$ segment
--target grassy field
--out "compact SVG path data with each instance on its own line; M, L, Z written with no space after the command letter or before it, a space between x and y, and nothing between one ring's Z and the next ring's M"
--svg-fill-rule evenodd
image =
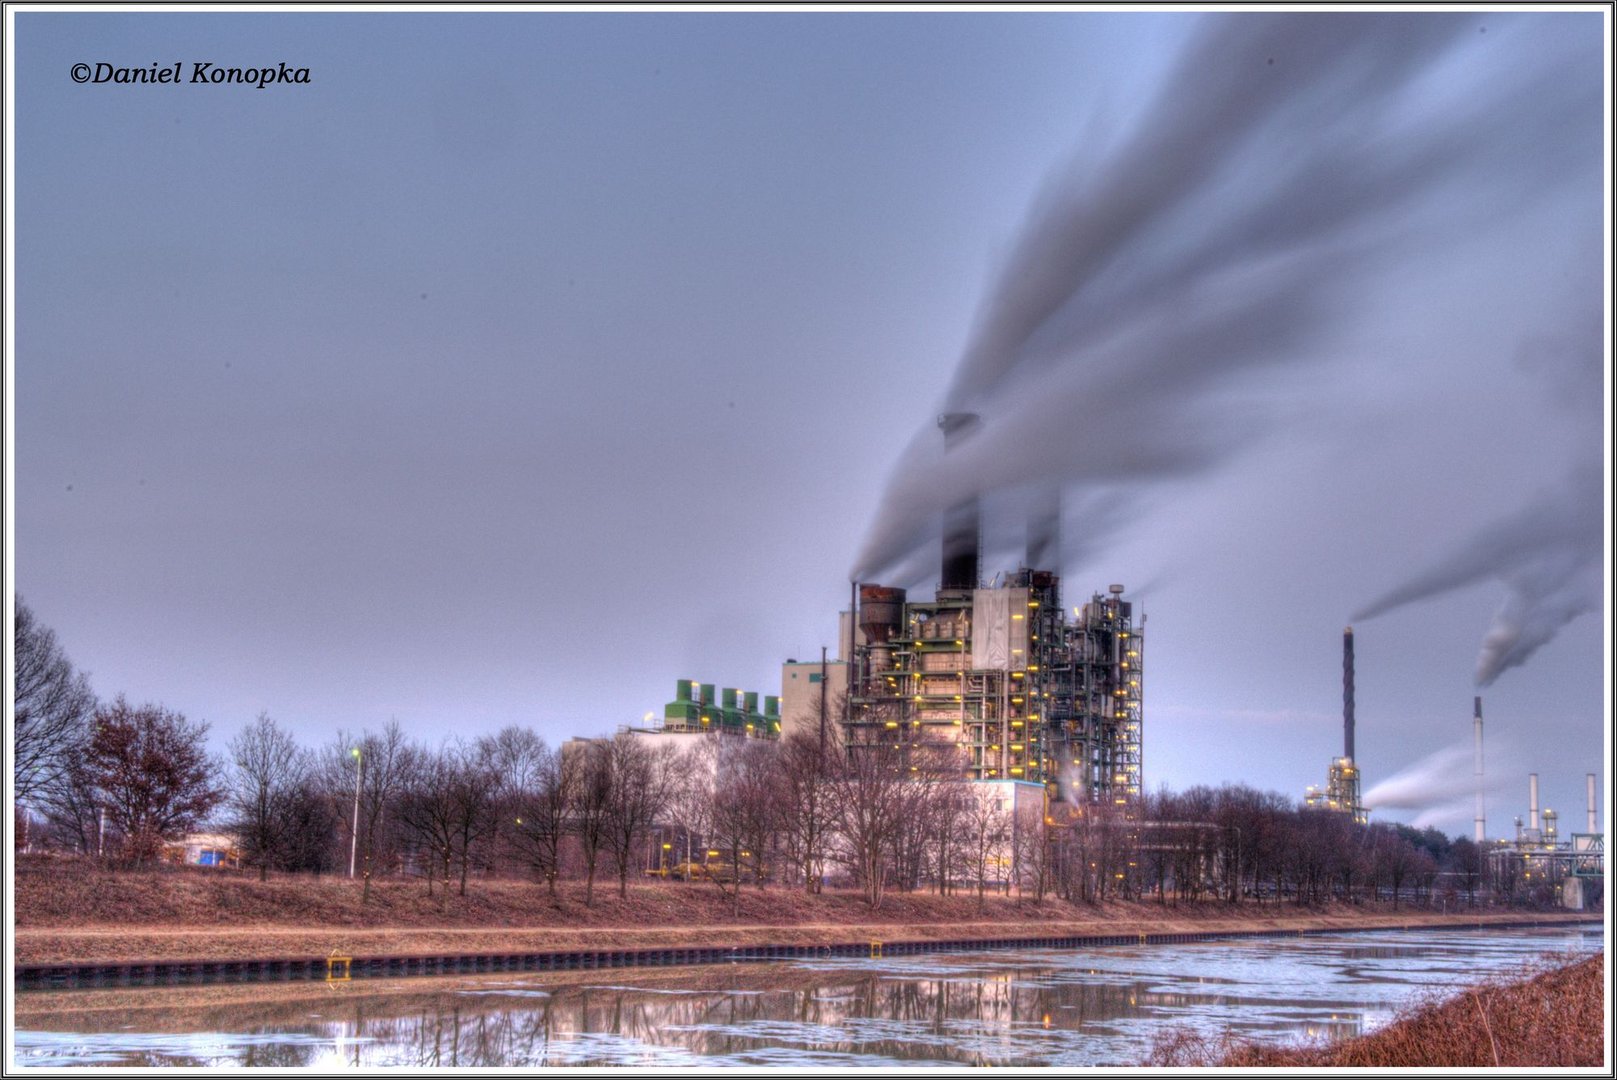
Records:
M582 883L565 883L553 901L541 885L515 881L474 881L466 897L427 890L418 881L377 880L366 904L356 883L340 878L273 877L262 884L251 874L190 868L115 871L73 860L25 857L16 863L14 922L17 963L266 958L324 956L335 950L357 956L830 942L995 937L1426 925L1466 925L1523 918L1522 912L1437 914L1362 905L1312 909L1257 903L1165 906L1152 902L1093 905L990 896L980 907L976 895L892 894L873 912L856 892L831 891L816 897L785 889L743 887L739 907L713 883L638 882L620 899L614 883L598 884L593 905L585 906Z
M1394 1022L1366 1036L1319 1045L1279 1048L1235 1039L1211 1040L1180 1031L1160 1041L1147 1064L1156 1066L1296 1069L1326 1067L1365 1068L1602 1067L1604 1062L1604 956L1598 955L1560 966L1486 980L1456 995L1420 998L1404 1008Z

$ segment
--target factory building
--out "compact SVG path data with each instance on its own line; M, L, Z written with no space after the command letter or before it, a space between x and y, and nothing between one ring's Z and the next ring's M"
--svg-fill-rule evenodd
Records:
M839 722L848 685L848 664L845 660L824 658L819 660L801 662L790 658L783 664L780 703L783 735L800 730L818 733L822 720L829 726Z
M945 514L941 584L931 599L911 599L903 589L874 584L858 585L844 615L841 637L847 693L839 719L847 745L918 744L959 746L966 779L1025 786L1052 802L1130 804L1142 791L1143 634L1120 584L1074 608L1069 620L1057 575L1049 570L1020 568L985 585L978 579L979 523L975 499L968 499ZM1029 553L1045 556L1054 545L1029 527ZM939 421L948 437L962 427L957 416ZM794 673L788 663L783 683Z
M1539 809L1539 774L1529 775L1529 812L1526 824L1520 816L1514 819L1515 833L1513 841L1501 839L1487 849L1490 875L1496 887L1511 893L1519 887L1532 888L1536 885L1552 889L1562 906L1574 910L1599 907L1604 891L1604 834L1596 830L1595 774L1587 774L1586 831L1562 839L1558 816L1553 809Z
M978 498L969 494L943 513L941 581L932 599L911 599L904 589L869 583L855 586L839 628L838 665L818 671L819 664L788 661L782 672L787 725L815 721L825 702L838 702L844 742L850 747L887 744L958 746L964 778L1005 787L999 798L1019 808L1032 792L1040 803L1128 805L1139 799L1142 789L1143 613L1138 626L1121 584L1066 613L1058 575L1040 567L1054 560L1060 516L1058 493L1049 493L1029 515L1025 567L982 583L979 568L981 533ZM951 413L939 418L946 454L972 438L981 425L975 414Z
M648 712L641 723L623 729L641 735L686 735L710 733L768 739L778 738L782 731L780 699L774 696L762 697L756 692L699 683L694 680L677 680L674 700L666 704L661 719Z
M948 581L930 600L910 601L904 590L868 584L858 590L858 628L863 639L848 664L852 690L845 720L850 745L890 742L954 743L964 748L969 778L988 781L1018 781L1045 786L1054 801L1127 803L1141 793L1141 711L1143 695L1143 639L1121 585L1094 596L1067 619L1056 574L1023 568L987 587Z

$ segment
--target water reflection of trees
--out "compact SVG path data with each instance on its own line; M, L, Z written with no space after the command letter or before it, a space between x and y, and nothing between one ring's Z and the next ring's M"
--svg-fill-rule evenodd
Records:
M366 1018L353 1024L354 1046L360 1065L374 1051L391 1063L433 1067L558 1064L623 1065L667 1049L697 1058L740 1057L783 1045L826 1053L897 1060L925 1059L984 1065L1026 1057L1029 1048L1023 1036L1028 1026L1067 1028L1136 1014L1162 998L1146 1003L1139 985L1092 982L1042 983L1002 971L938 978L896 978L875 973L820 973L796 985L752 988L742 985L683 993L616 987L584 987L558 990L554 997L535 1000L494 994L458 997L415 1012ZM970 1046L959 1045L961 1035L970 1032Z
M429 1068L488 1066L619 1065L720 1058L754 1060L764 1051L792 1050L878 1060L926 1060L959 1064L1037 1064L1044 1029L1071 1031L1163 1008L1219 1001L1222 996L1151 991L1148 983L1039 968L1009 969L965 963L937 975L791 966L693 970L683 982L648 979L639 986L564 986L541 992L542 983L459 980L451 987L395 994L360 994L163 1012L162 1028L150 1026L157 1016L138 1016L141 1030L244 1032L235 1042L223 1036L231 1059L245 1066L393 1065ZM199 1047L196 1058L167 1052L132 1056L128 1063L174 1065L219 1061L220 1046ZM110 1030L128 1023L131 1014L110 1011L102 1018ZM274 1033L291 1034L293 1042L258 1041Z

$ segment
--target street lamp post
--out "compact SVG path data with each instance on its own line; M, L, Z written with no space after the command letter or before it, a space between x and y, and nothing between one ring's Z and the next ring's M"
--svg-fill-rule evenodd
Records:
M359 748L355 747L350 752L357 762L356 780L350 862L350 879L354 878L355 874L357 858L357 841L359 818L359 810L363 771L363 758Z

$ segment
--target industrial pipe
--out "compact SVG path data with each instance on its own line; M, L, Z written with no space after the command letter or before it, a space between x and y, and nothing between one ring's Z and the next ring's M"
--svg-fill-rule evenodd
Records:
M1485 825L1483 771L1483 724L1481 698L1478 696L1474 698L1474 762L1475 808L1474 826L1475 830L1475 842L1480 845L1485 843Z
M1354 758L1354 643L1353 630L1350 626L1345 629L1343 637L1343 704L1344 726L1344 757L1351 763Z

